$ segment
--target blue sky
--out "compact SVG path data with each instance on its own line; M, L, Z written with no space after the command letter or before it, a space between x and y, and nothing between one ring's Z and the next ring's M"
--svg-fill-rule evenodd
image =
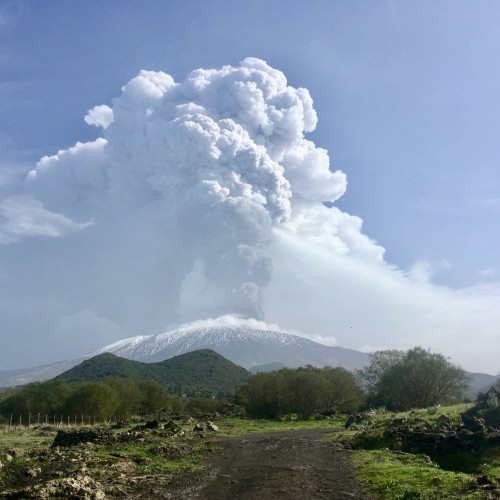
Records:
M16 1L4 0L0 7L0 196L7 197L22 190L22 179L41 157L102 136L101 131L84 123L83 118L94 105L108 104L121 93L121 88L142 69L167 72L176 81L183 81L192 69L236 65L247 56L259 58L285 74L290 86L308 88L318 116L318 125L308 138L329 152L332 170L345 171L348 191L334 203L342 210L363 219L363 232L385 249L385 262L416 281L431 283L447 292L486 289L489 300L496 295L500 274L498 221L500 217L500 154L499 33L500 3L492 1L379 1L256 1L252 2L192 1ZM34 237L29 242L4 246L4 262L16 262L20 270L31 268L23 259L45 243ZM350 341L341 337L340 342L355 347L386 347L390 339ZM65 318L90 309L83 298L68 309ZM43 273L32 273L21 282L37 290ZM27 322L19 344L9 341L8 346L14 350L28 342L31 322ZM98 317L115 325L118 321L100 310ZM10 291L6 284L1 291L5 298ZM46 332L54 331L47 318ZM118 324L121 333L132 333ZM409 348L410 340L398 344ZM11 332L0 332L6 339Z

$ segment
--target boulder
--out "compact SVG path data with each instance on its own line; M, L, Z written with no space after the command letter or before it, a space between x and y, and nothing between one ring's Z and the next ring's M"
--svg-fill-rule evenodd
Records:
M208 420L209 421L201 422L197 423L194 428L194 432L202 432L209 431L218 432L219 430L218 426L217 426L212 422Z
M213 422L209 421L207 421L206 424L207 424L207 428L209 431L218 432L219 432L219 427L214 424Z
M98 428L94 429L82 428L83 429L69 430L59 430L51 446L52 448L57 447L70 447L79 445L85 443L107 444L112 442L116 439L110 429L104 428Z
M467 415L468 414L462 414L461 419L464 426L467 430L474 432L480 431L484 429L486 425L484 419L479 417Z
M117 435L117 440L121 442L123 442L144 441L146 434L144 431L132 429L130 430L124 431Z
M149 420L151 421L147 421L144 425L144 428L149 429L158 429L160 426L160 424L158 420Z
M173 437L181 437L185 435L185 432L183 428L173 420L170 420L165 423L164 423L162 427L164 431L164 434L167 434Z

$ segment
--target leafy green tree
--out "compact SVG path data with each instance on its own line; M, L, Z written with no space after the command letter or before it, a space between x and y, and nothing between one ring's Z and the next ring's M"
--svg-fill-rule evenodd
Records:
M31 410L31 406L26 393L21 391L16 391L0 403L0 414L6 417L11 414L18 415L27 415Z
M141 394L139 412L142 415L148 415L156 413L162 410L166 410L171 411L172 407L172 398L167 393L163 386L159 383L154 381L142 381L137 384Z
M238 402L244 406L249 415L257 417L275 418L294 413L304 419L310 418L314 413L328 410L347 411L355 411L361 403L363 398L362 393L353 375L349 372L341 368L325 368L321 369L310 366L294 370L284 369L275 372L255 374L246 385L242 387L237 396Z
M27 415L29 414L54 415L59 413L71 389L64 381L50 381L30 384L14 391L4 400L0 404L0 413L5 414Z
M300 369L289 373L288 378L289 393L293 396L288 404L289 412L298 414L303 419L308 419L316 412L321 410L327 395L328 389L328 383L326 379L322 377L318 370L311 367L306 369Z
M69 416L78 416L82 415L95 416L102 420L111 418L116 412L119 405L119 401L117 393L110 387L102 382L86 382L84 383L75 384L73 391L68 397L65 402L62 409L62 414Z
M388 368L401 361L405 355L405 351L395 350L383 350L369 353L370 361L369 365L360 370L356 370L356 377L359 381L363 389L368 393L373 393L377 388L379 382L383 374Z
M354 412L360 407L364 400L363 393L352 373L341 367L325 367L319 372L327 383L321 406L324 410L333 410L341 412Z
M290 393L287 379L289 378L289 370L285 369L274 372L264 373L265 372L258 373L252 376L249 382L242 387L237 396L237 400L246 410L250 416L266 418L276 418L284 415L290 413L292 397Z
M132 381L116 377L110 377L103 380L103 382L113 390L117 394L118 404L115 413L118 418L130 418L131 416L139 414L140 411L143 394L138 384Z
M463 393L468 385L466 375L461 368L452 364L442 354L435 354L420 347L416 347L406 352L400 360L387 367L382 373L378 382L375 387L375 392L377 400L390 409L406 410L414 408L423 408L439 404L452 404L463 400Z
M223 408L226 403L226 401L214 398L193 398L195 399L188 400L185 409L191 414L207 413L211 413L220 412Z

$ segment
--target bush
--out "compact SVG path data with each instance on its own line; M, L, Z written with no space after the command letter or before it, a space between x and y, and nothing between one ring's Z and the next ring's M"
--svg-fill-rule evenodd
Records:
M372 365L360 373L376 374L376 377L371 379L368 385L370 389L369 400L372 404L383 405L392 410L406 410L414 408L424 408L440 404L451 404L463 401L463 393L467 386L467 377L462 369L452 364L443 356L418 347L416 347L389 359L385 358L386 363L381 365L380 359L384 352L375 354ZM375 363L375 367L371 366Z
M237 401L245 408L249 415L261 418L278 418L288 414L296 414L303 419L309 419L313 414L333 411L350 412L358 409L363 400L362 393L352 374L343 368L317 368L309 366L295 370L285 369L268 373L258 373L251 378L248 384L242 387L237 396Z

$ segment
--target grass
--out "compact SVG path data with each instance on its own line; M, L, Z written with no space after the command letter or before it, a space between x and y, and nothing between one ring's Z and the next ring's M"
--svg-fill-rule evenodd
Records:
M430 462L424 457L418 455L397 453L386 450L357 450L353 456L353 462L357 468L359 480L383 499L419 500L428 499L455 499L460 498L469 500L485 498L482 492L469 491L474 485L474 479L468 474L445 471Z
M188 439L168 437L168 432L157 430L145 433L144 437L138 440L113 442L109 444L83 444L73 448L50 449L57 429L47 430L36 428L0 428L0 461L5 465L0 470L0 491L17 492L29 486L58 477L67 477L85 470L95 479L104 484L114 484L126 482L128 489L143 483L144 476L157 483L168 480L171 475L201 469L205 458L218 449L217 439L227 437L257 432L274 432L317 427L341 427L345 419L317 420L301 421L293 419L286 421L269 421L227 417L214 420L221 432L200 436L191 432L194 424L181 425L190 436ZM18 448L25 451L7 463L7 453L12 448ZM26 470L40 467L42 471L36 478L30 478Z
M402 424L416 428L422 427L438 430L444 421L460 426L460 414L469 409L472 405L456 405L447 407L437 407L395 414L380 410L370 412L365 420L356 424L351 428L332 435L330 439L341 443L346 447L352 449L352 457L360 481L373 491L382 499L409 500L436 499L454 499L458 498L470 500L476 499L495 498L488 488L500 483L500 447L491 447L479 450L470 450L433 456L434 462L426 455L391 451L392 439L386 432L389 428Z
M49 432L40 432L25 428L16 428L12 429L4 429L0 430L0 450L5 448L40 449L50 446L53 440L55 433Z
M293 419L285 421L254 420L243 418L223 418L217 419L216 424L220 430L220 435L227 436L231 436L259 432L274 432L314 428L339 428L344 426L345 420L345 416L340 416L332 419L318 420L299 420Z
M354 448L377 449L389 446L390 439L383 434L391 425L403 423L417 428L424 425L430 428L434 429L439 427L439 422L441 417L447 417L453 424L460 425L460 414L464 412L472 406L471 404L462 404L445 407L432 407L430 408L396 413L388 412L383 409L379 410L373 410L367 413L366 419L339 433L332 436L333 440L341 440L344 444Z
M343 428L345 417L340 416L332 419L300 421L295 419L279 421L256 420L225 417L214 420L221 432L187 439L172 439L159 430L149 433L140 441L115 442L111 444L84 446L58 452L48 449L56 433L33 429L0 430L0 461L4 461L5 450L14 447L25 450L25 456L17 457L0 471L0 488L16 491L27 484L15 484L27 467L41 467L48 478L55 469L66 476L86 467L94 478L104 484L114 483L130 479L127 492L132 495L134 484L143 484L145 480L158 484L167 482L172 475L201 469L205 457L218 449L217 439L257 432L275 432L313 428ZM394 414L383 410L373 411L366 415L366 419L349 429L332 434L329 439L336 441L353 450L351 454L360 481L382 499L409 500L460 499L469 500L492 498L478 480L484 475L490 483L500 482L500 452L495 448L476 455L465 451L463 455L456 454L449 458L448 469L438 465L426 455L390 451L391 438L384 432L392 425L402 422L413 427L425 426L437 430L444 417L457 425L460 421L460 414L468 409L471 405L456 405ZM178 456L168 454L169 447L183 449ZM190 435L194 424L182 425ZM468 468L468 472L458 471L458 467ZM163 453L157 449L163 446L168 452ZM451 458L458 464L450 463Z

